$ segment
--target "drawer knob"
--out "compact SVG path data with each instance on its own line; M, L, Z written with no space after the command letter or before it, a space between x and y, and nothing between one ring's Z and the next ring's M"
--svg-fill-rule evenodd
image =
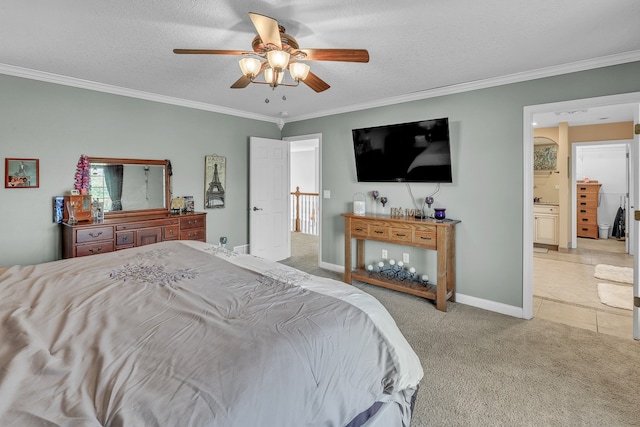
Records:
M373 231L377 234L383 234L383 232L378 230Z
M101 231L99 232L96 234L95 234L91 232L89 234L90 236L95 238L98 237L104 233Z
M406 234L402 234L398 233L397 236L400 237L406 237L407 235Z
M170 229L172 230L169 230L169 234L172 235L174 234L174 230Z
M430 237L420 237L420 239L425 240L432 240L432 238Z
M128 241L128 236L123 236L123 238L122 238L124 242Z
M96 252L100 252L102 249L102 247L97 247L95 251ZM90 248L89 251L89 252L93 254L94 252L94 248Z

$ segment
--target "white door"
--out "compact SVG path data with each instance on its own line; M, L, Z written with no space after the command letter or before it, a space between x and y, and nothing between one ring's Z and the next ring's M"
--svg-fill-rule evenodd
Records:
M639 278L640 274L640 223L634 219L637 218L636 214L640 212L640 136L637 132L634 136L634 142L631 146L630 153L632 167L633 179L629 186L630 198L628 213L628 217L632 220L625 223L631 225L627 231L628 235L632 236L630 243L629 251L633 256L634 265L633 280L633 294L634 298L633 311L633 338L640 341L640 282ZM640 123L640 105L636 104L634 114L635 119L633 123Z
M250 181L249 198L250 219L249 240L251 254L273 261L277 261L290 257L290 236L288 224L289 216L289 141L250 137L250 162L249 169Z

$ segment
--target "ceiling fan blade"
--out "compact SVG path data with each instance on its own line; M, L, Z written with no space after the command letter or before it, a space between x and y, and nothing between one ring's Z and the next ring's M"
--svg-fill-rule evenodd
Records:
M363 49L299 49L307 55L306 60L334 61L353 62L360 62L364 63L369 62L369 54L367 50Z
M236 82L231 85L231 88L237 89L238 88L244 88L248 86L251 82L251 80L247 77L243 75Z
M303 81L304 83L316 92L321 92L330 88L330 86L316 75L311 72L309 72L307 76Z
M275 19L259 14L250 12L249 15L261 39L264 44L272 44L276 46L280 49L282 48L280 33L278 23Z
M197 49L173 49L174 54L214 54L237 55L254 55L256 52L251 52L235 50L219 50Z

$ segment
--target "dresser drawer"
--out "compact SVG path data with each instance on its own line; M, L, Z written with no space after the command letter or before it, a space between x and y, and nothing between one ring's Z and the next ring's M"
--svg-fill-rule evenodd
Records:
M106 227L99 227L87 229L81 229L77 230L76 239L76 243L85 243L113 239L113 227L108 226Z
M597 203L598 199L598 193L578 193L577 196L577 201L579 202L584 201L589 202L593 202Z
M580 193L591 193L596 194L599 192L601 185L594 185L578 184L577 187L577 192Z
M116 235L116 245L118 246L129 245L133 246L135 243L135 239L134 232L132 231L126 231L124 232L117 232Z
M435 230L429 231L416 230L414 236L413 242L424 246L429 249L435 249L437 246L437 238L436 240L437 235Z
M587 225L592 224L597 225L597 214L595 213L578 213L577 218L577 226L579 227L582 225Z
M390 236L390 227L386 226L369 225L369 237L371 238L388 240Z
M178 239L180 234L179 226L177 225L171 225L173 226L169 226L163 227L162 234L163 232L163 240L171 240Z
M577 226L577 236L579 237L598 238L598 225L596 224L584 224L578 223Z
M582 210L593 210L597 209L598 205L597 200L583 200L579 199L578 198L577 203L578 213Z
M413 237L413 228L404 228L392 227L390 232L390 236L391 240L402 242L411 242Z
M205 226L205 216L197 216L180 218L180 229L182 230L196 228L201 228Z
M352 220L351 225L351 231L352 237L357 238L364 238L368 237L368 224L364 221L356 220Z
M206 239L206 233L204 229L189 229L185 230L180 231L180 239L183 240L196 240L205 241Z
M113 240L103 242L78 245L76 247L76 257L86 256L99 254L104 253L113 252L114 248Z

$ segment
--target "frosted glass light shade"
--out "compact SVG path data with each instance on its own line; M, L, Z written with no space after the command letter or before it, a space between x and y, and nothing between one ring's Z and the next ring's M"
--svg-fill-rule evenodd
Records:
M244 58L239 61L239 64L243 75L250 78L255 77L258 73L261 67L261 63L258 59L254 58Z
M278 84L281 84L283 80L284 74L283 72L277 72L277 73L271 68L267 68L264 72L265 81L271 85L272 86L274 86ZM277 83L276 80L276 74L277 76Z
M289 53L284 51L278 50L272 50L268 52L266 56L269 63L270 67L277 70L281 70L285 69L289 61L290 55Z
M309 75L310 68L307 64L296 62L289 64L289 70L292 77L296 80L303 80Z

